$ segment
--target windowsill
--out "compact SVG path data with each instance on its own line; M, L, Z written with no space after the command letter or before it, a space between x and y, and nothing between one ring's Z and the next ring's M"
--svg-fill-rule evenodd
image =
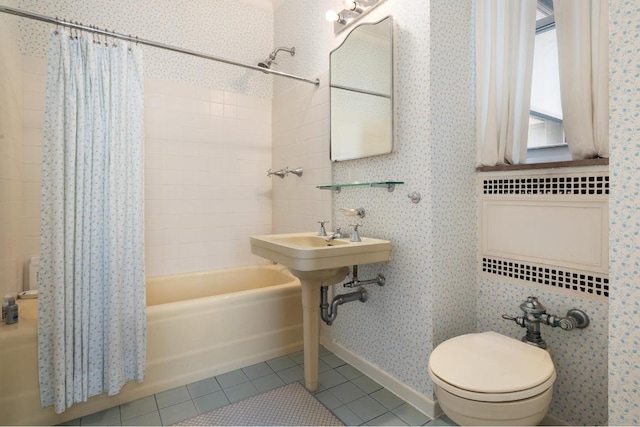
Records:
M572 167L579 167L592 166L609 165L609 158L598 158L596 159L592 159L578 160L553 162L537 163L510 165L482 166L476 168L476 172L516 171L521 170L550 169Z

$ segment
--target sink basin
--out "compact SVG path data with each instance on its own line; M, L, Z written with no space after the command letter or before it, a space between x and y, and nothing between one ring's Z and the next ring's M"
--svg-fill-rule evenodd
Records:
M336 239L326 242L325 238L318 236L314 232L304 233L280 234L251 236L251 253L284 265L294 270L303 271L316 271L356 265L389 261L390 247L390 242L386 240L362 237L360 242L350 242L348 238L344 239Z
M288 267L294 275L300 279L302 291L304 350L304 369L305 385L310 392L318 389L318 366L320 321L321 287L333 285L343 280L349 272L348 266L389 261L390 241L363 237L361 242L351 242L347 239L334 239L329 242L314 233L305 233L279 234L252 236L250 240L252 253Z
M274 237L280 243L308 248L312 248L327 247L341 245L347 245L350 243L343 239L334 239L329 242L326 241L324 237L313 235L312 236L306 235L296 235L289 237Z

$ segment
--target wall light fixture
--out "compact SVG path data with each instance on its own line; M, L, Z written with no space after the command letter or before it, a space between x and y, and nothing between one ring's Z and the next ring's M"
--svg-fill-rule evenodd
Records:
M327 11L325 16L328 22L334 22L334 33L337 34L341 32L356 22L380 4L386 0L344 0L344 9L339 12L332 10Z

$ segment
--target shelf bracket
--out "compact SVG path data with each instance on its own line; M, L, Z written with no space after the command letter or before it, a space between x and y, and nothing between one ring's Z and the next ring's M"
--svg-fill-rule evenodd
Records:
M376 187L387 188L388 193L389 192L393 192L395 188L395 184L391 183L386 183L376 184L374 183L369 186L373 187Z

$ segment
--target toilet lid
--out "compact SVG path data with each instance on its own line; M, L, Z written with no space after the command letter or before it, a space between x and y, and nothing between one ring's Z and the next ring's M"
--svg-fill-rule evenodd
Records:
M434 349L429 360L429 371L442 381L457 388L477 393L513 393L535 388L546 382L554 383L555 377L555 369L549 353L544 350L494 332L462 335L445 341Z

